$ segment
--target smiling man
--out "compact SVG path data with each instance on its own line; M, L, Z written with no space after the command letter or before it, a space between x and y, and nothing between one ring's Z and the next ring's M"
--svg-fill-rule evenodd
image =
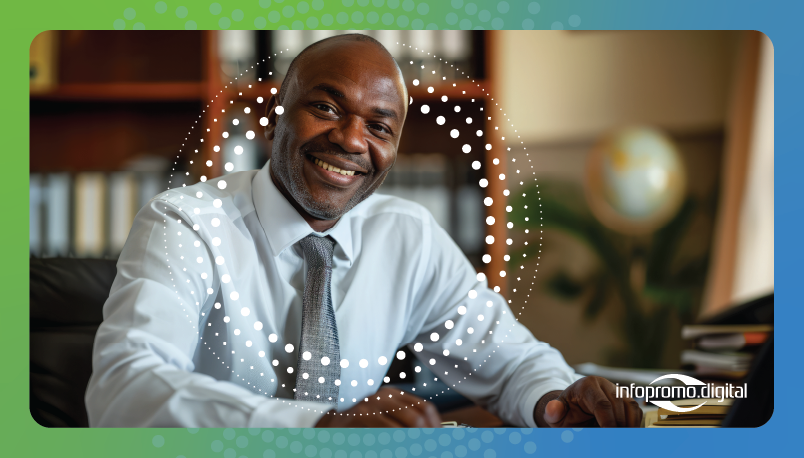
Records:
M526 426L639 426L642 414L634 401L615 398L614 385L602 378L577 376L553 347L538 341L517 322L502 296L491 291L447 234L421 206L401 199L374 194L395 162L409 99L398 65L380 43L362 35L342 35L312 44L293 61L278 95L268 100L266 136L272 143L272 158L261 170L237 172L202 183L161 193L139 212L118 263L118 273L104 309L104 321L97 333L86 401L91 426L181 426L186 427L439 426L441 420L432 404L414 395L427 389L424 381L409 393L380 386L399 347L408 344L422 365L431 369L438 380L500 416L507 424Z

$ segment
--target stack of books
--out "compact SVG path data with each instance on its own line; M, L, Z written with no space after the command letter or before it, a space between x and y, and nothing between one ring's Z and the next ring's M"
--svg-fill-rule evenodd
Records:
M733 380L741 379L746 376L757 349L768 340L770 334L773 330L773 326L766 324L742 324L738 325L730 324L703 324L699 325L687 325L682 328L682 338L689 340L694 340L696 349L683 350L681 357L682 364L689 364L695 367L695 375L706 378Z
M645 426L649 428L698 427L705 428L720 427L732 403L731 399L687 399L672 401L674 405L684 408L691 408L703 403L705 404L692 411L683 413L675 412L660 407L657 411L646 412L644 416Z

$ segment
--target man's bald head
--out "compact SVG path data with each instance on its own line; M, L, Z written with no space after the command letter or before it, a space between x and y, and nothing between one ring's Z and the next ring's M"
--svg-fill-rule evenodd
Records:
M340 41L349 42L362 42L376 46L394 65L399 76L402 80L402 72L394 58L384 45L373 37L367 35L356 33L351 33L332 36L313 43L300 52L291 62L279 91L279 100L284 100L287 92L292 83L301 64L306 58L311 56L319 48L334 44ZM407 99L407 89L403 86L405 93Z

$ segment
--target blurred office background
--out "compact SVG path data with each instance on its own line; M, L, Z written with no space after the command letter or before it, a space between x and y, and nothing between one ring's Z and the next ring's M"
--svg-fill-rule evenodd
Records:
M272 88L278 88L293 57L311 43L343 31L296 31L146 32L64 31L43 33L35 40L31 53L31 255L42 256L116 257L122 248L135 212L161 190L228 173L221 165L231 161L234 171L261 168L270 155L259 122ZM485 36L479 32L447 31L379 31L367 32L384 42L398 60L408 82L418 79L421 84L409 87L417 102L407 119L398 162L384 185L383 192L415 200L426 206L480 269L484 247L482 190L476 185L483 173L470 167L472 161L483 161L484 136L471 136L472 153L464 155L442 131L459 120L451 119L443 128L431 121L441 114L448 116L454 104L473 103L475 111L483 106L481 88L470 80L483 81ZM233 103L219 121L199 116L208 101L218 95ZM200 141L202 130L209 146L220 145L220 152L209 149ZM434 104L428 116L420 112L422 102ZM451 105L435 105L447 90ZM243 154L232 154L235 143L243 146ZM248 131L257 132L255 138L247 139ZM424 88L434 85L438 90L431 93ZM252 110L249 116L242 115L247 106ZM241 122L235 127L231 122L236 116Z
M773 49L768 39L757 32L723 31L499 31L366 31L384 43L399 61L414 101L408 116L396 166L380 191L414 200L426 206L493 286L498 286L537 337L559 348L571 364L586 362L631 367L679 367L680 325L773 290ZM277 89L292 57L307 45L339 31L246 31L194 32L144 31L63 31L41 33L31 47L30 255L116 258L136 212L159 191L228 173L221 164L233 161L235 171L261 167L269 157L258 119L264 114L255 108L238 126L220 127L232 115ZM482 135L452 139L445 133L464 122L453 106L474 110L503 107L507 122L483 118ZM219 123L200 113L217 94L233 102ZM483 223L488 215L515 223L513 229ZM226 155L233 141L245 146L243 155ZM509 177L507 183L492 178L484 189L477 183L501 173ZM443 127L433 121L438 114L447 118ZM459 147L466 142L473 148L467 155ZM243 140L249 130L258 133L253 140ZM494 206L483 205L485 196L494 198ZM432 108L426 115L419 109L424 102ZM214 138L223 152L210 149Z
M492 75L512 120L516 119L523 144L510 146L509 171L532 165L540 184L545 226L541 259L524 262L525 272L538 269L537 277L509 294L515 302L529 301L522 319L536 335L558 347L571 363L591 362L626 367L679 368L682 349L690 344L681 339L680 327L773 291L773 47L761 33L730 31L648 32L545 32L500 34L498 74ZM513 219L521 229L527 225L520 209L529 199L515 199ZM514 229L514 246L534 237Z

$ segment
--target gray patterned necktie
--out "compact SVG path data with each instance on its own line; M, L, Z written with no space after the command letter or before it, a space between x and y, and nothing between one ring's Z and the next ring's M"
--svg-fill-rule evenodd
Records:
M331 298L330 285L332 269L332 258L335 241L328 237L319 237L311 234L300 241L307 267L303 299L301 342L299 346L295 399L337 405L339 388L334 382L340 378L340 358L338 332Z

